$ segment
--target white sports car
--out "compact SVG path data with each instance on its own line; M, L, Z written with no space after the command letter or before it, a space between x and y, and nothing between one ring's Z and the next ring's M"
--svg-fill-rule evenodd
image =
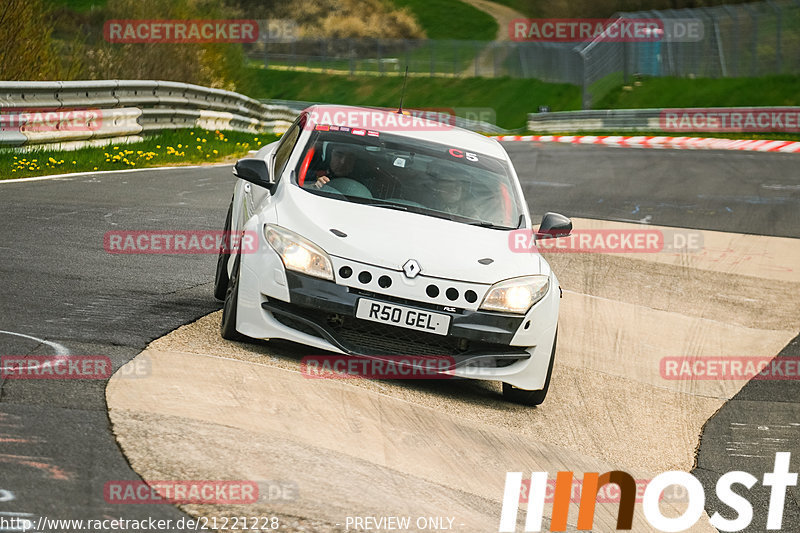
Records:
M363 128L364 113L394 125L389 111L338 107L314 106L306 109L279 140L260 149L253 157L237 161L233 171L237 178L225 228L236 236L245 232L259 240L255 251L221 250L215 280L215 296L224 302L221 333L225 339L285 339L337 354L396 361L398 356L447 358L452 363L441 371L448 376L500 381L507 400L538 406L547 394L555 352L560 292L557 277L539 253L516 253L509 247L509 232L533 227L516 173L506 152L497 141L472 132L428 121L418 122L415 128ZM540 235L561 236L572 231L570 219L548 212L539 228ZM318 117L337 117L324 123Z

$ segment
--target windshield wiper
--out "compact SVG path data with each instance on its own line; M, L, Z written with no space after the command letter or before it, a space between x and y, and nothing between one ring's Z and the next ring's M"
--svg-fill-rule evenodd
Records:
M396 204L386 203L371 203L366 205L370 206L387 208L392 209L404 211L408 211L408 207Z
M476 220L477 221L466 222L466 224L470 225L483 227L495 229L503 229L505 230L514 229L509 227L505 226L496 225L488 221Z

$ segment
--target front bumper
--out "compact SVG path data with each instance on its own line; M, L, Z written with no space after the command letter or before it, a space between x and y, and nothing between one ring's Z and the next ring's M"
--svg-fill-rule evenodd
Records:
M446 371L453 376L476 379L501 381L526 390L537 390L543 388L551 356L558 316L559 296L557 279L551 273L551 290L525 316L479 311L477 303L460 305L460 301L450 304L440 296L422 302L419 296L431 280L420 276L412 280L403 279L402 273L333 257L335 273L345 262L356 270L369 270L372 274L372 283L360 283L354 275L349 279L332 282L287 271L278 256L266 245L256 253L242 255L236 330L250 338L287 340L330 352L397 361L398 356L448 358L453 368ZM448 335L439 335L355 318L355 310L361 297L451 316ZM470 288L478 292L478 302L487 289L457 281L439 280L441 286L454 286L462 295ZM379 289L376 282L384 275L395 278L390 290ZM319 350L308 355L319 355Z
M393 356L445 356L453 360L453 368L472 366L505 367L531 357L523 347L509 346L524 317L464 310L446 311L440 306L426 305L342 286L331 282L287 271L286 278L292 303L266 297L260 306L286 327L326 340L344 353L375 358L387 358ZM430 311L451 316L448 335L441 335L355 318L359 298L367 298L401 305L423 311Z

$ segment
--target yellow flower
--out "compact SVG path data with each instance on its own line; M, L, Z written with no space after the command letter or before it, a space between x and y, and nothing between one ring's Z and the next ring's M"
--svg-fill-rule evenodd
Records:
M156 145L156 148L159 149L161 148L161 145Z

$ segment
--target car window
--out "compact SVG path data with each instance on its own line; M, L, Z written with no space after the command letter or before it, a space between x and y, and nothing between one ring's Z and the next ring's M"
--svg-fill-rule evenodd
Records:
M275 182L279 181L288 162L290 156L299 136L302 131L302 127L305 122L305 115L301 115L290 127L282 137L279 145L275 152L274 163L274 172Z
M398 209L468 223L474 223L505 228L516 227L523 209L519 202L508 165L503 160L463 148L382 133L378 136L364 136L338 131L315 131L305 149L297 167L297 185L310 192L328 196L335 199Z

